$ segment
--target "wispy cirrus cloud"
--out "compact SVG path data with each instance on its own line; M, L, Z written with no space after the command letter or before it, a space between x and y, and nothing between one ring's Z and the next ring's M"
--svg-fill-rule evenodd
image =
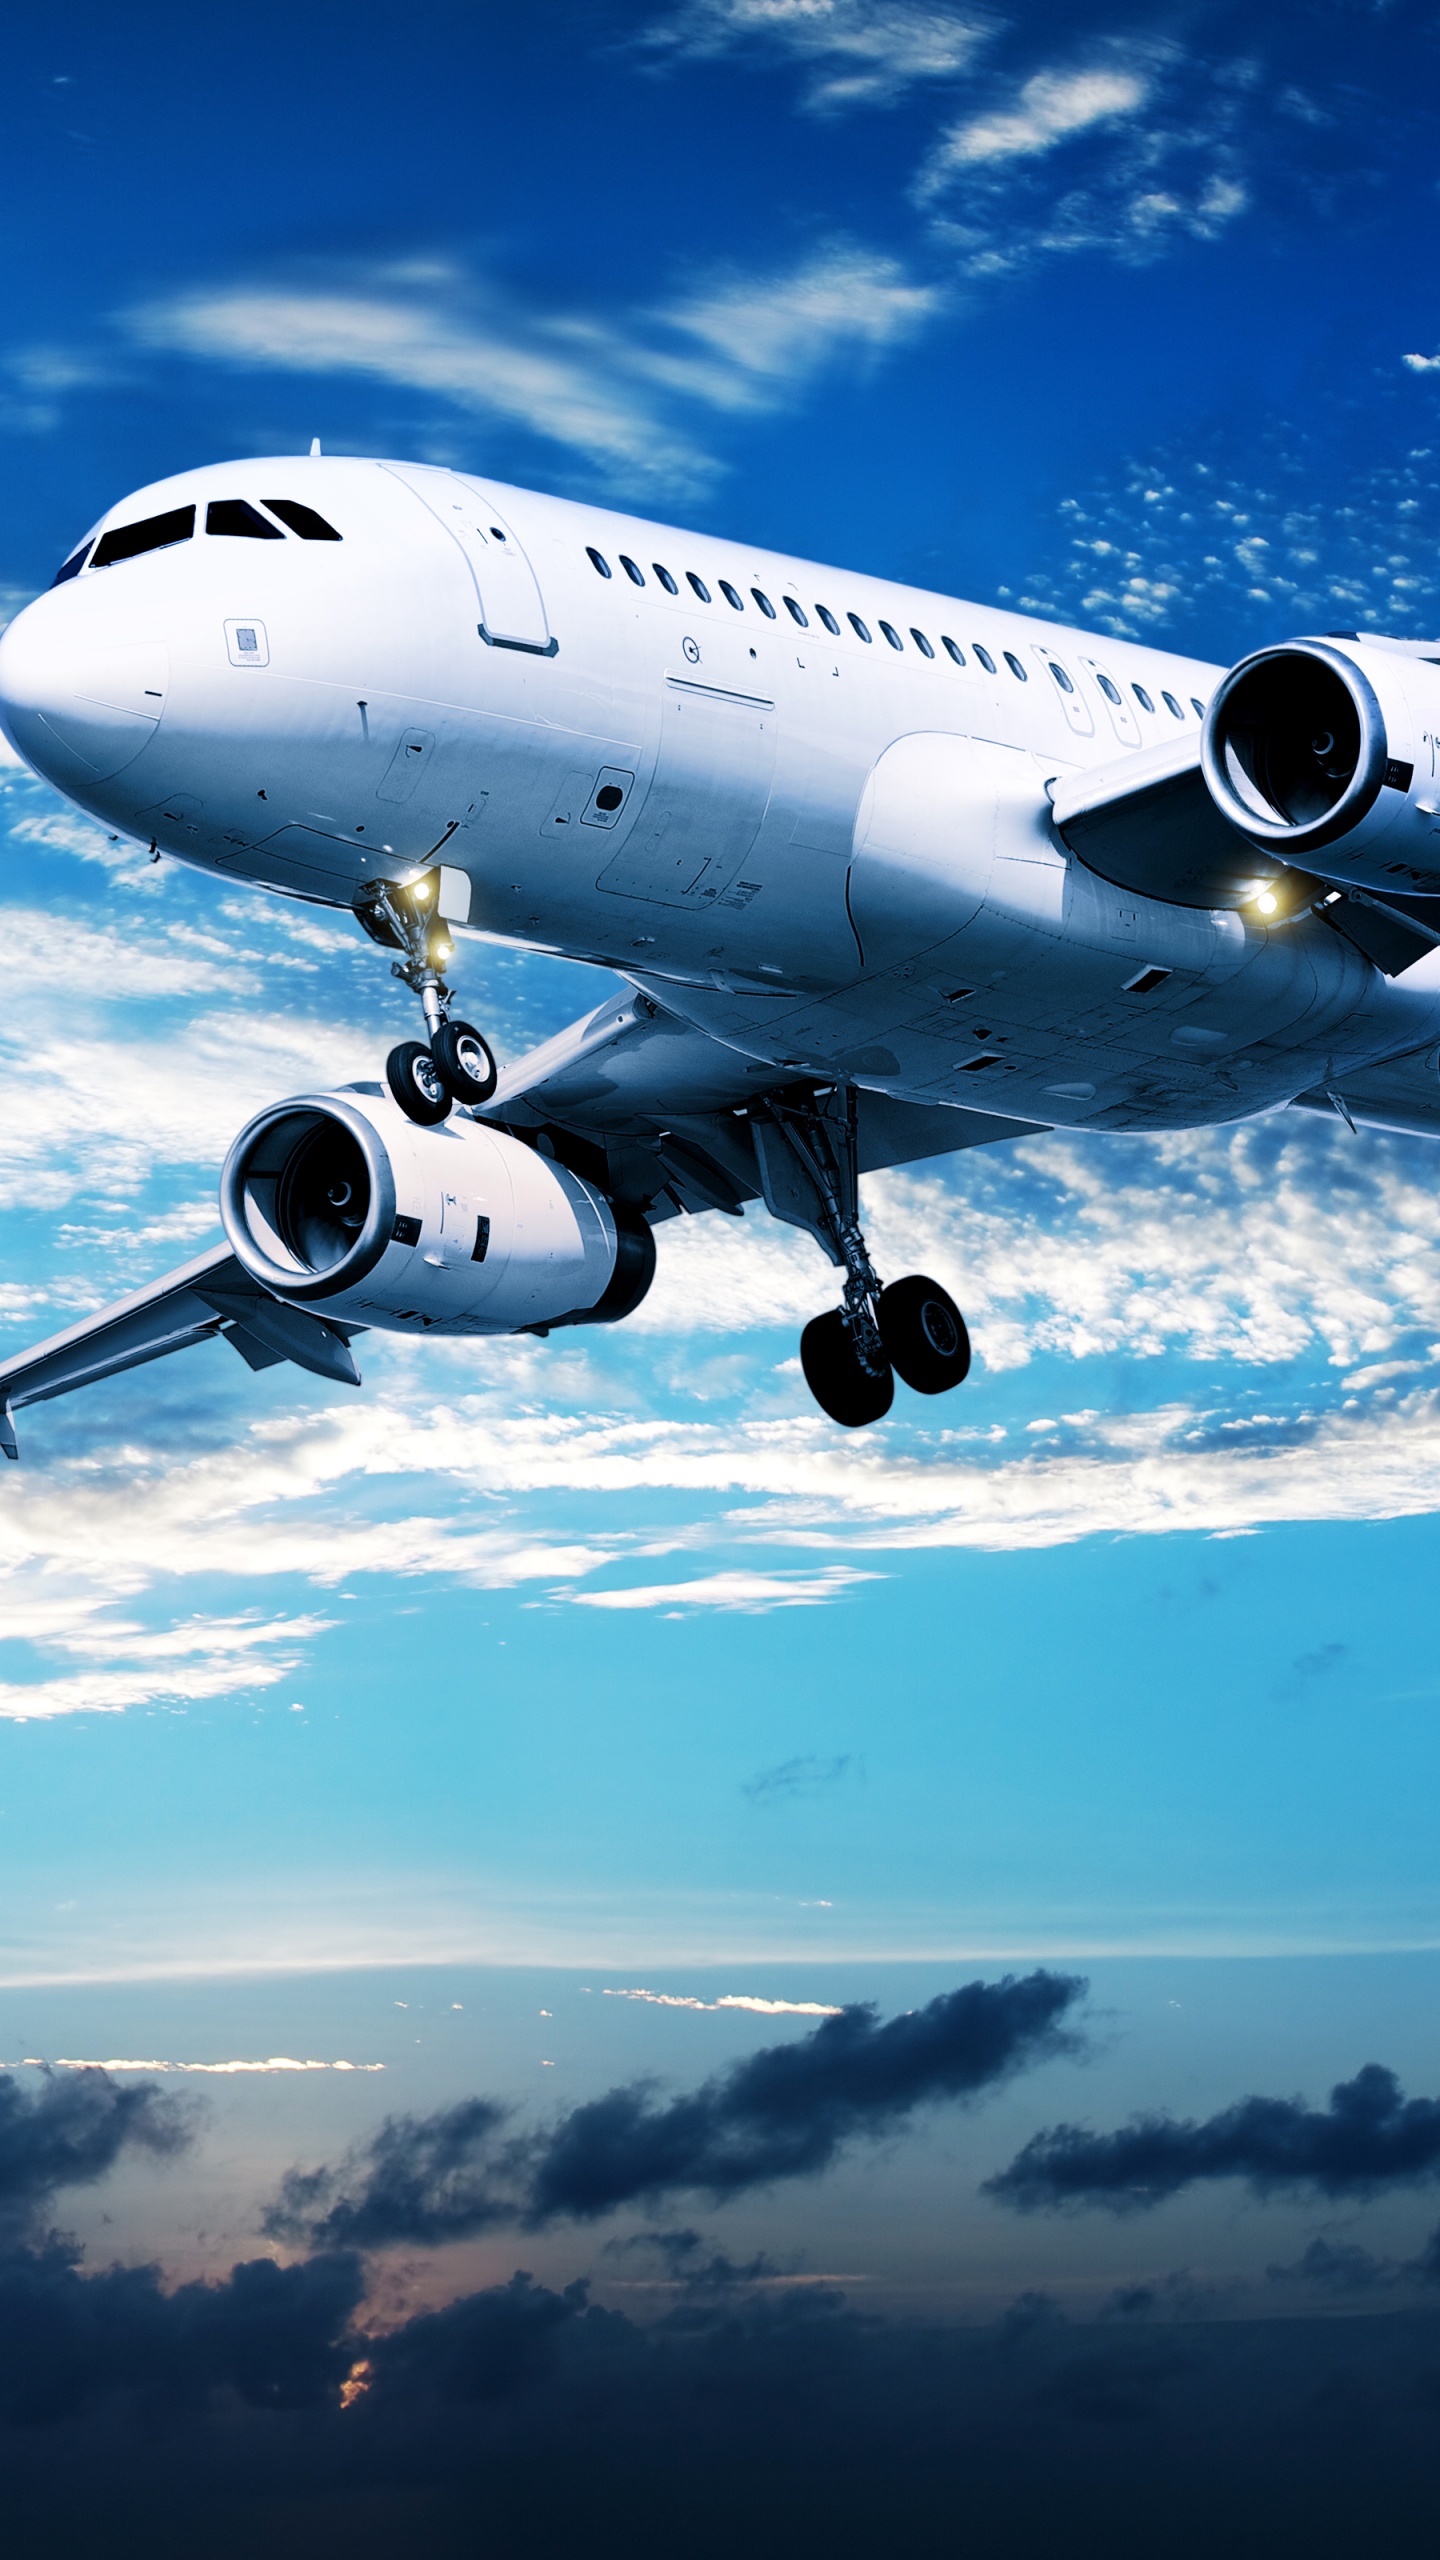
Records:
M963 277L995 280L1049 256L1089 252L1144 264L1185 239L1215 240L1246 210L1251 198L1250 171L1262 149L1253 107L1254 67L1242 62L1207 63L1162 40L1116 41L1075 62L1042 64L1022 79L998 83L977 109L942 131L916 173L911 196L929 220L931 243L953 255Z
M1148 96L1149 82L1139 71L1097 67L1067 72L1042 71L1023 84L1013 105L957 124L945 137L933 160L927 189L937 193L948 176L966 169L1039 156L1082 133L1136 113Z
M919 85L949 82L966 72L998 23L989 11L926 6L923 0L680 0L680 5L642 31L636 42L641 53L657 63L713 60L730 53L751 52L804 65L808 74L801 95L806 110L823 115L864 107L889 107Z
M574 1591L562 1595L577 1605L612 1611L654 1610L674 1616L698 1607L758 1614L781 1608L823 1606L848 1594L856 1585L880 1578L873 1574L846 1567L832 1567L818 1573L725 1571L690 1580L590 1591Z
M801 396L814 378L846 352L881 353L918 329L941 304L938 288L914 281L897 260L840 240L820 247L791 267L749 275L728 274L669 302L610 317L524 306L493 281L449 260L415 261L258 283L193 288L122 315L122 331L140 349L255 372L369 378L439 403L448 414L522 429L583 458L624 488L695 490L711 482L720 466L700 438L705 415L772 408Z

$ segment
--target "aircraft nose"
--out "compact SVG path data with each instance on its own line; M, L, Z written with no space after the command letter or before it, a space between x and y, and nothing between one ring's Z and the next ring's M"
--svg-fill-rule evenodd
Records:
M112 637L92 626L82 597L64 590L39 598L18 615L0 638L0 727L24 759L63 790L111 777L131 763L156 732L169 686L168 652L163 642Z

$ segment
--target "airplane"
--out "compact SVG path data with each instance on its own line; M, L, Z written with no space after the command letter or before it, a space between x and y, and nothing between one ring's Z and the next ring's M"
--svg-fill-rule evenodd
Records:
M231 462L157 481L112 507L0 637L0 728L30 767L108 828L226 880L354 914L423 1014L375 1079L274 1100L239 1131L220 1174L222 1244L0 1367L0 1445L17 1457L16 1410L219 1334L256 1370L281 1363L358 1384L352 1339L366 1329L476 1337L621 1321L641 1303L656 1267L655 1228L674 1216L766 1210L810 1233L844 1276L839 1305L804 1328L801 1367L821 1411L845 1429L880 1420L899 1380L927 1397L957 1388L971 1360L962 1310L923 1273L880 1283L859 1214L862 1174L1053 1129L1154 1133L1216 1127L1295 1105L1361 1124L1440 1135L1440 643L1334 631L1255 650L1230 667L432 466L320 453ZM504 1070L447 983L457 932L596 965L623 982L580 1022Z

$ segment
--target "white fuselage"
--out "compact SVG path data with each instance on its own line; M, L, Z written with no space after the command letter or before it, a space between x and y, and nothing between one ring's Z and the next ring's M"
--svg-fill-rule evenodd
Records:
M616 968L723 1043L796 1072L1038 1121L1137 1131L1244 1117L1440 1038L1440 953L1389 981L1315 916L1270 930L1249 915L1172 906L1109 886L1066 850L1051 827L1047 782L1198 727L1218 670L1168 653L437 469L309 457L218 466L154 485L110 511L108 528L195 507L194 535L70 577L26 608L0 642L0 717L25 758L100 819L206 870L344 907L370 882L440 865L458 882L456 919L489 935ZM206 533L208 506L298 500L332 525L340 540Z

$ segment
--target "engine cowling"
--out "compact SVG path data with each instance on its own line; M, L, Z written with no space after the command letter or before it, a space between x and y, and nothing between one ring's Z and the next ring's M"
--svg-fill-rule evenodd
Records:
M1219 809L1249 840L1301 868L1378 893L1440 895L1440 792L1437 780L1437 738L1440 734L1440 664L1406 644L1315 638L1260 650L1237 663L1218 685L1206 717L1201 750L1205 781Z
M377 1328L486 1335L620 1319L640 1303L654 1274L655 1242L643 1217L614 1203L589 1183L504 1131L458 1115L435 1127L412 1124L384 1093L354 1088L295 1097L259 1112L236 1137L222 1170L219 1205L231 1247L248 1274L287 1301Z

